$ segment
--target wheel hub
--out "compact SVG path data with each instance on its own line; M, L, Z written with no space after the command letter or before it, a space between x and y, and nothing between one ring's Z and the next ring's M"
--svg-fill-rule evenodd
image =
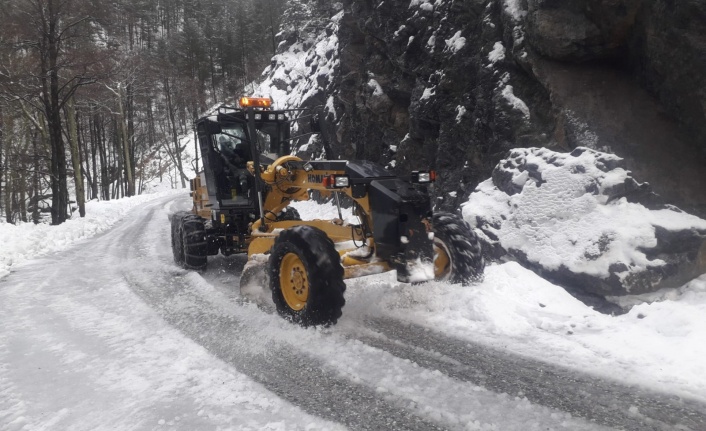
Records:
M447 278L451 271L451 260L448 252L444 244L439 241L435 240L433 249L434 251L434 274L436 279L438 280Z
M292 310L299 311L303 309L308 301L309 293L309 285L306 268L300 258L295 253L288 253L283 257L280 269L280 288L285 301Z

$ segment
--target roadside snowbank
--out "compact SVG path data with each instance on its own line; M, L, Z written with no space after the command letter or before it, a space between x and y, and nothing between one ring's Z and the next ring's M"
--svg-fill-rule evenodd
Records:
M433 281L420 286L398 283L391 273L349 280L342 322L350 315L389 315L459 339L479 342L526 356L595 374L706 401L706 343L706 319L706 274L678 289L666 289L650 294L620 297L621 304L632 308L628 313L618 316L605 315L590 308L558 286L513 262L487 266L483 283L468 287ZM334 217L334 205L318 205L313 202L293 203L304 219ZM571 253L571 249L566 248L557 252Z
M573 297L562 288L545 280L514 262L487 266L483 283L468 287L432 282L419 286L400 284L389 274L350 281L346 292L347 304L343 314L386 315L425 327L451 337L485 344L500 349L601 376L706 401L706 363L702 360L706 352L706 320L706 274L679 289L670 289L640 297L629 297L636 304L626 315L610 316L597 312Z
M174 194L184 195L184 190L169 190L153 194L140 195L134 197L108 201L91 201L86 203L86 217L80 218L76 212L71 219L61 225L55 226L44 224L21 223L16 225L0 223L0 279L8 274L12 268L28 260L54 252L65 250L79 240L91 237L107 230L123 217L132 208L158 198Z
M601 295L637 294L680 285L705 272L697 253L706 240L706 221L672 207L655 203L659 198L650 192L649 185L638 183L624 167L623 158L585 148L577 148L570 153L559 153L543 148L514 149L495 167L492 178L481 183L463 206L463 215L468 222L482 231L487 242L502 251L495 251L496 255L508 253L526 266L562 285Z

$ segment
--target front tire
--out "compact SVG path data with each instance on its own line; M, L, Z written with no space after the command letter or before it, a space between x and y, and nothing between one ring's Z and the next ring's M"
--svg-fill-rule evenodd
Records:
M465 285L482 279L485 263L483 258L480 240L467 223L460 216L450 213L440 212L433 215L434 248L434 261L435 279L458 283Z
M340 257L331 239L320 229L305 225L291 228L284 231L275 240L268 263L268 271L273 300L279 314L302 326L335 324L342 313L342 308L345 304L344 293L343 268L340 263Z

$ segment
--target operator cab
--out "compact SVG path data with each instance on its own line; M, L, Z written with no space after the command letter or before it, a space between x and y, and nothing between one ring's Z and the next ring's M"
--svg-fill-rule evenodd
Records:
M223 106L219 107L216 114L196 120L196 125L203 162L204 173L202 177L205 181L209 195L209 205L212 210L238 209L238 214L243 214L243 210L258 218L259 212L255 187L255 179L247 167L248 162L252 162L257 151L261 164L267 165L281 156L290 154L290 123L286 111L268 109L270 104L252 105L247 104L252 102L261 103L265 99L241 98L240 102L241 108L236 108ZM253 140L249 135L247 112L248 106L254 106L254 121L257 136Z
M238 205L250 205L250 191L253 185L252 176L247 169L247 162L253 160L250 144L246 134L244 124L240 123L225 124L219 133L213 134L211 138L214 143L214 150L220 155L222 168L221 175L217 175L219 182L218 186L221 206Z

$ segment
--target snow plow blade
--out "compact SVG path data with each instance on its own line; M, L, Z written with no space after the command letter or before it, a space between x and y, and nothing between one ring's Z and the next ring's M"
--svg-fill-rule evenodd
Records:
M242 297L261 306L272 306L272 295L269 286L269 280L267 276L267 268L268 258L264 255L253 255L248 261L244 267L240 279L240 292Z

